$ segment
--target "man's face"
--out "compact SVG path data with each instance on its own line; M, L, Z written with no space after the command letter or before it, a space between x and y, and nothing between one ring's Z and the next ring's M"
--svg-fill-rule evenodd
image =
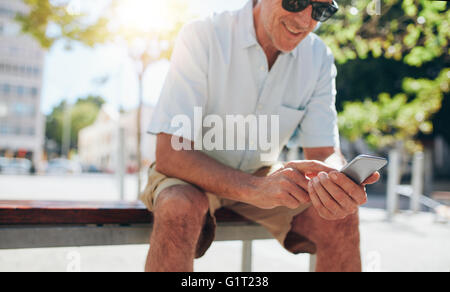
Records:
M311 18L312 12L312 8L311 4L307 9L297 13L293 13L285 10L282 6L282 0L261 0L261 14L264 24L264 28L276 49L282 52L289 52L295 49L304 38L315 29L318 22ZM314 0L320 2L327 2L331 3L331 0Z

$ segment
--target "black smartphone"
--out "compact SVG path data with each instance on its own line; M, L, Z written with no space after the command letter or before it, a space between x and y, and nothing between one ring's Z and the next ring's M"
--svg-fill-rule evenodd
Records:
M360 185L368 178L377 171L381 170L383 168L388 164L388 160L384 158L368 155L360 155L344 167L340 172L346 175L356 183Z

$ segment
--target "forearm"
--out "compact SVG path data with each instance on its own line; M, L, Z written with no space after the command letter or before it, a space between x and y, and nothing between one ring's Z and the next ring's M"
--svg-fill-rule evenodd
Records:
M208 192L214 193L220 197L236 201L245 202L247 201L248 190L253 187L253 182L254 176L226 166L205 154L199 151L191 150L174 151L168 142L169 136L158 138L157 157L157 162L156 166L158 171L168 176L178 178L182 180L193 184Z

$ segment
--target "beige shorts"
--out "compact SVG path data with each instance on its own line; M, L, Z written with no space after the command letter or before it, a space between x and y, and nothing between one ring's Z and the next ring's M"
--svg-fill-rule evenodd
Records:
M265 210L243 203L220 198L214 194L206 192L209 202L209 213L206 219L199 241L197 245L196 258L202 257L206 252L214 240L215 235L216 223L215 212L221 208L227 208L242 216L263 226L289 251L295 254L304 253L310 253L314 254L316 250L315 244L303 236L290 231L292 230L291 224L294 217L303 212L311 206L310 204L304 205L295 210L284 207L280 207L270 210ZM168 177L160 173L155 170L155 163L153 163L148 172L148 183L140 198L151 212L153 209L154 203L163 190L176 185L192 185L179 179ZM283 166L280 164L272 167L266 167L261 169L254 173L254 175L261 176L267 176L273 173Z

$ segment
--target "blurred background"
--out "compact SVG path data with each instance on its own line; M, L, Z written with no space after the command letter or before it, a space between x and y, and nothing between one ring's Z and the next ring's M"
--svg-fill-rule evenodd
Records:
M227 10L238 10L246 4L245 0L0 0L0 200L48 200L93 201L136 200L146 181L145 171L154 159L155 138L145 133L168 69L173 44L181 27L191 20ZM383 171L383 179L379 184L370 187L368 208L375 212L383 210L390 220L402 209L431 215L429 224L446 224L443 231L437 231L440 237L448 231L448 206L450 202L450 65L449 48L450 20L449 3L444 1L408 0L340 0L340 12L334 18L318 27L316 32L334 52L338 69L337 90L337 104L343 151L349 161L358 154L374 154L390 158L390 166ZM301 149L285 148L282 159L301 159ZM9 267L1 263L14 255L0 253L0 269ZM442 267L450 268L448 250ZM448 247L449 237L441 242Z

